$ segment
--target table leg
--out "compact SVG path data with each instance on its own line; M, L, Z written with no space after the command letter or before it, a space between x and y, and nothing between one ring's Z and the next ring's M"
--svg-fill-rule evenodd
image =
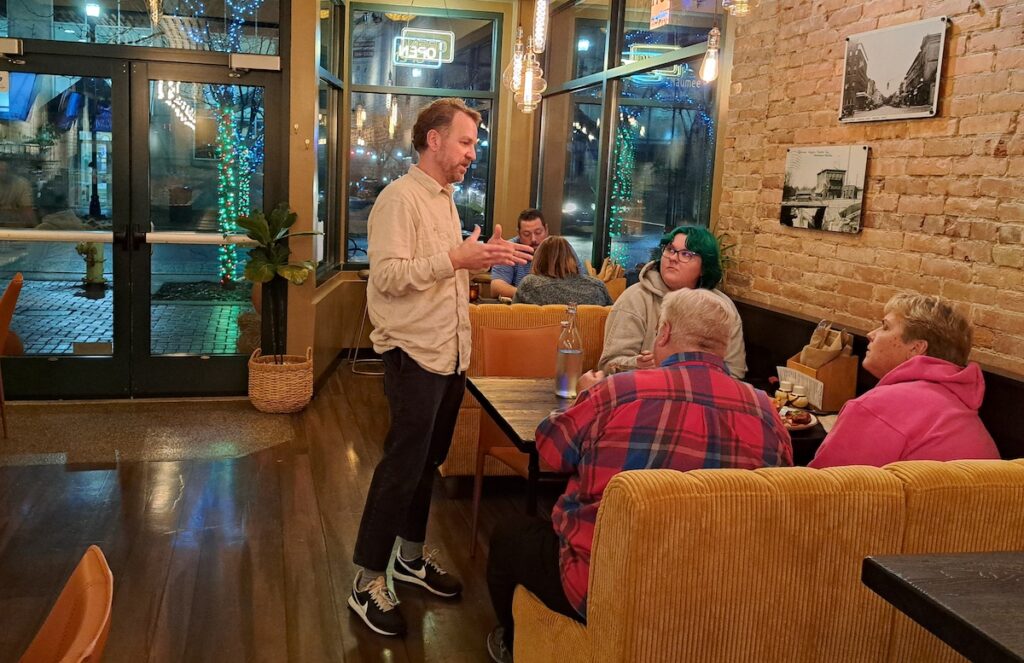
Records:
M529 452L527 495L526 513L530 516L535 516L537 511L537 483L539 480L539 457L536 449Z

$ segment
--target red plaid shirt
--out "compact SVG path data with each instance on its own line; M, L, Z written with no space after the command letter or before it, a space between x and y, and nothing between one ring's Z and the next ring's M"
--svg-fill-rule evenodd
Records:
M665 468L683 471L702 468L753 468L792 465L792 449L789 435L767 394L731 377L720 357L704 353L680 353L666 360L660 368L615 374L582 393L576 403L564 412L551 414L535 431L539 456L557 471L574 473L552 511L552 522L560 540L560 564L563 587L571 604L585 617L591 548L598 509L606 486L615 474L627 470Z

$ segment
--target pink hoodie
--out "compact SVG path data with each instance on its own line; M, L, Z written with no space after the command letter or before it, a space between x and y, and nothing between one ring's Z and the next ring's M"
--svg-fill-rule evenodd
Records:
M817 468L847 465L868 465L879 466L903 460L999 459L999 454L994 442L977 415L984 396L984 378L976 363L963 368L945 360L919 355L904 362L884 376L873 389L846 404L841 410L834 427L808 466Z

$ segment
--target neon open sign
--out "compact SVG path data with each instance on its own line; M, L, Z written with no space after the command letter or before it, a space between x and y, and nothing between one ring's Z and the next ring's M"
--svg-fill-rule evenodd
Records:
M453 62L455 36L453 32L414 28L406 28L402 30L401 36L395 37L392 60L394 65L399 66L438 68L443 64Z

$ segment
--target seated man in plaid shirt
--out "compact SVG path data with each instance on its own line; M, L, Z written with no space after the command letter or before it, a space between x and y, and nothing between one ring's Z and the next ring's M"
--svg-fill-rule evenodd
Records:
M566 412L554 413L537 428L536 439L540 457L555 470L573 474L553 509L551 522L525 517L500 523L491 539L488 573L489 591L500 624L487 639L489 652L495 661L511 661L512 635L512 602L515 585L522 584L553 610L582 621L586 619L589 564L596 518L603 491L614 475L625 470L665 468L683 471L701 468L754 468L792 465L791 440L768 395L730 376L723 360L732 321L720 298L706 289L681 289L664 296L654 353L657 368L620 373L607 378L598 371L580 377L580 396Z

